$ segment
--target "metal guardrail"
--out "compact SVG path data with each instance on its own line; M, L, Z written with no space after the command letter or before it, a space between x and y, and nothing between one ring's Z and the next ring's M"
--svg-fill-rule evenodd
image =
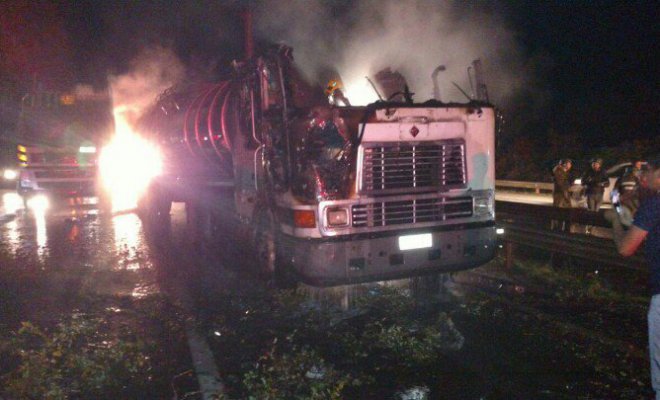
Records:
M541 193L541 191L548 192L552 192L554 184L546 182L532 182L522 181L500 180L496 180L496 188L521 189L532 190L537 193Z
M570 226L583 226L610 227L610 223L604 219L603 212L593 212L583 209L567 209L548 206L498 201L496 206L498 225L506 229L502 239L509 246L506 258L510 258L510 244L522 245L593 261L606 265L622 267L637 270L647 270L647 264L643 256L639 253L632 257L624 257L619 254L614 243L611 239L570 232Z
M545 223L549 226L552 220L574 224L589 225L609 228L611 226L604 216L605 209L595 212L582 208L559 208L548 205L542 205L519 203L504 201L496 201L496 211L498 214L502 213L515 218L520 222L527 223Z

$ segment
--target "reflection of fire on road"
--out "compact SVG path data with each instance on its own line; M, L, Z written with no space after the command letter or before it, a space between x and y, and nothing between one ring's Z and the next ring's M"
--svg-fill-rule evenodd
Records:
M141 225L138 217L133 214L118 215L113 217L112 222L114 230L114 235L115 249L117 254L121 260L120 265L121 269L134 270L138 270L149 266L142 265L147 261L142 260L139 250L142 245L140 237L141 229Z
M43 263L48 253L48 248L46 247L47 239L46 216L45 210L41 211L34 211L34 215L36 226L36 236L37 254L39 258Z
M129 210L136 207L138 199L144 194L151 180L160 173L162 165L158 149L138 136L133 130L124 115L125 110L116 107L114 114L115 118L115 134L112 140L102 151L99 162L103 184L111 199L113 211Z

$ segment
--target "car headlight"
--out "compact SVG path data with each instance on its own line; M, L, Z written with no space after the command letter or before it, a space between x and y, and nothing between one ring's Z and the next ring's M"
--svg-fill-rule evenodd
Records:
M475 216L493 215L493 197L492 192L489 191L485 196L474 197L474 209L473 211Z
M348 226L348 210L345 208L329 208L327 211L327 223L329 227L333 227Z

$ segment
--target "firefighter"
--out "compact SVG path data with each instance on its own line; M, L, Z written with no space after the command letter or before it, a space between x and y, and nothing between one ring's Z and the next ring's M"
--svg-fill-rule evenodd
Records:
M569 190L572 182L569 173L572 167L572 161L569 159L563 159L558 165L553 168L554 185L553 192L553 207L567 208L571 208L570 194Z
M342 90L342 86L341 81L334 79L330 80L325 90L325 93L331 105L338 105L351 106L350 102L345 96Z
M585 188L585 192L587 197L587 206L590 211L599 211L603 201L604 188L609 187L609 179L605 173L601 168L602 166L602 159L595 159L592 160L590 169L585 172L581 179L582 184Z

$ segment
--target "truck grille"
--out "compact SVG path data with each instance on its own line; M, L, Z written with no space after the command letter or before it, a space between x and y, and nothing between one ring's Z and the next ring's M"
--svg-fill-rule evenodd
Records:
M463 140L450 140L438 142L426 143L416 145L396 143L376 144L364 143L362 151L363 171L360 192L372 194L384 194L417 192L464 187L466 182L465 144Z
M73 168L65 169L59 168L61 169L51 169L35 170L35 177L38 179L52 179L50 178L59 179L82 178L86 178L93 179L96 174L96 168Z
M95 191L94 183L91 181L89 182L39 182L38 184L40 189L43 190L54 193L75 194L80 195L93 195Z
M386 201L367 204L356 204L351 207L352 219L352 226L358 228L387 226L441 221L455 218L468 217L472 215L473 209L472 197L468 196L461 197L448 197L424 199Z

